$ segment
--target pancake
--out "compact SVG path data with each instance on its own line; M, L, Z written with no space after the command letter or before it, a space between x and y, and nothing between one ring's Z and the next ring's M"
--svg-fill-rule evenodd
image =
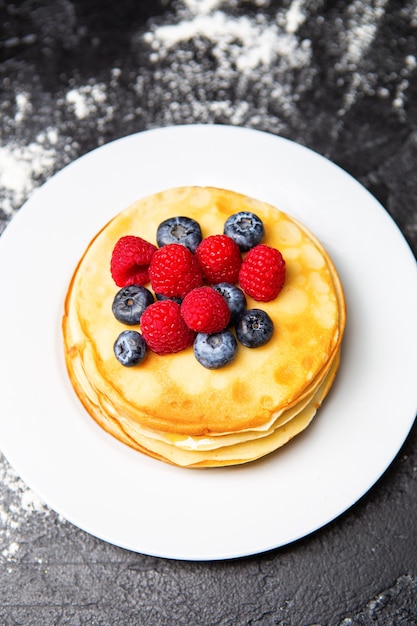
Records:
M167 190L141 199L114 217L92 240L76 268L68 289L63 319L63 333L66 363L71 382L83 405L100 426L122 442L153 457L184 467L208 467L244 463L273 452L306 428L330 389L338 368L345 321L345 304L342 286L333 263L319 241L298 221L269 204L228 190L205 187L182 187ZM283 289L275 300L260 303L247 296L248 308L262 308L270 315L275 327L274 335L266 345L253 349L239 345L236 360L219 370L207 370L196 361L192 348L163 356L150 352L139 366L124 368L114 357L113 343L121 331L128 328L115 319L112 313L113 298L118 290L111 276L109 268L112 251L119 238L125 235L137 235L156 245L156 226L169 217L185 215L199 222L204 236L222 233L227 217L240 211L252 211L261 218L265 227L264 243L280 250L286 262L286 279Z

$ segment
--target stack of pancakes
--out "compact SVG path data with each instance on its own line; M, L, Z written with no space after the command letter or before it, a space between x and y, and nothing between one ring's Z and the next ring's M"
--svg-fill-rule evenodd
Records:
M107 431L119 440L148 455L184 467L204 467L240 464L262 457L285 444L308 426L331 386L338 368L345 321L345 301L339 277L327 253L313 235L299 222L268 204L228 190L202 187L181 187L167 190L140 200L120 213L105 226L90 243L75 271L68 290L63 321L65 355L69 376L75 391L90 415ZM286 281L282 291L274 301L258 303L248 297L248 308L262 308L271 316L275 327L274 335L267 345L254 349L239 345L237 359L220 370L207 370L196 361L192 347L182 352L161 356L150 352L141 364L132 368L123 367L114 357L113 344L120 332L129 328L116 320L112 313L112 303L117 290L109 270L112 248L122 235L137 235L155 244L158 224L170 217L184 215L199 222L204 236L222 233L227 216L240 211L251 211L261 218L265 227L264 243L280 250L286 262Z

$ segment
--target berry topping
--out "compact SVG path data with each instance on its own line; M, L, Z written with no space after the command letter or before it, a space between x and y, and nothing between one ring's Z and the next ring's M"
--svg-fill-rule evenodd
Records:
M230 320L230 311L226 301L219 293L209 286L204 286L193 290L186 295L181 306L181 313L187 325L193 330L197 332L208 333L213 333L218 332L226 328Z
M126 330L119 335L114 344L114 353L118 361L123 365L127 367L132 367L142 362L146 355L147 351L146 343L143 337L139 332L131 330Z
M251 212L244 211L231 215L226 221L224 227L224 234L228 236L236 242L242 252L247 251L259 244L263 240L265 232L263 223L259 217Z
M249 348L261 347L270 340L274 331L273 321L265 311L255 308L248 310L246 295L257 301L268 302L279 294L285 282L286 265L280 251L261 242L265 233L263 222L253 212L243 211L229 217L225 223L223 234L214 234L203 239L200 225L193 219L181 216L169 218L160 223L157 229L157 241L159 248L137 236L123 236L116 242L111 259L111 273L120 290L114 298L112 308L116 320L128 325L141 324L141 332L125 331L119 335L114 345L115 356L123 365L130 366L142 362L148 349L160 355L179 352L193 345L196 359L207 369L221 368L236 358L239 342ZM149 280L153 293L143 285ZM227 327L235 325L235 334Z
M182 317L181 312L180 305L171 300L163 300L155 302L148 307L143 314L141 320L141 330L144 337L149 348L156 353L161 354L165 354L178 352L192 345L195 337L195 332L188 327Z
M211 285L220 282L226 282L233 283L237 282L239 271L242 261L241 253L237 244L231 239L225 235L212 235L202 240L195 253L202 270L204 277Z
M184 246L179 244L168 244L157 250L154 254L150 263L149 272L152 287L155 293L170 297L178 297L182 298L191 290L202 285L203 281L201 270L196 257Z
M139 237L131 235L127 235L120 238L117 242L112 253L110 265L111 272L113 279L118 287L124 287L128 285L135 284L143 285L149 282L148 268L152 257L157 248L154 245Z
M235 326L236 334L239 341L248 348L255 348L264 345L271 339L274 329L273 323L270 317L265 311L253 308L255 309L249 309L240 316Z
M229 283L223 282L212 286L214 289L223 296L227 303L230 310L231 316L230 322L234 323L238 317L246 308L247 303L245 295L242 290L238 287Z
M113 301L112 308L113 313L117 320L128 325L134 325L139 324L142 314L147 307L154 302L154 298L152 294L147 288L140 285L129 285L119 290Z
M228 329L221 332L212 334L201 333L197 334L194 343L194 355L200 364L209 369L217 369L222 367L233 361L236 357L237 353L237 342L235 337Z
M275 298L281 290L285 281L285 262L279 250L263 244L259 244L248 252L242 264L239 274L239 283L244 292L256 300L266 302Z
M194 253L197 247L202 240L202 234L200 226L196 221L187 217L179 216L165 220L158 226L157 233L157 243L159 247L169 244L175 243L183 245Z

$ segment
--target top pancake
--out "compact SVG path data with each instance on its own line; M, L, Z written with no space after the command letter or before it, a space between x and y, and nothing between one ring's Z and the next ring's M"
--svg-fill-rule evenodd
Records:
M102 229L87 248L73 276L66 300L63 327L67 362L71 378L80 397L86 393L95 404L112 407L112 412L136 426L174 434L197 436L212 434L239 433L246 430L267 430L280 414L313 394L323 381L338 353L345 323L345 312L342 288L332 262L319 242L298 222L270 205L227 190L196 187L185 187L167 190L140 200L120 213ZM120 332L127 328L112 316L112 301L118 289L112 279L109 267L113 246L122 235L136 235L156 244L156 232L158 224L169 217L184 215L198 220L204 236L222 233L226 217L239 211L253 211L263 220L266 235L263 243L279 249L286 260L287 273L284 288L275 300L260 304L248 297L248 307L264 308L274 321L275 331L270 343L254 350L240 345L236 360L220 370L207 370L195 360L192 348L179 353L161 356L150 352L143 363L133 368L126 368L119 364L113 353L113 344Z

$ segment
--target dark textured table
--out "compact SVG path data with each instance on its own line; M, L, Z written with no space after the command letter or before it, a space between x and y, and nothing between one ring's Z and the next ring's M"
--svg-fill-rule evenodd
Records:
M99 145L134 132L162 126L193 123L214 123L252 127L287 137L316 150L346 169L377 197L397 223L415 253L417 249L417 1L353 0L349 2L322 0L177 0L100 2L61 0L38 2L27 0L18 3L0 2L0 225L2 230L33 190L74 159ZM0 458L0 623L6 625L266 624L322 625L417 624L417 431L414 427L397 457L371 491L334 522L294 544L257 556L221 562L172 561L133 553L105 543L81 531L47 508L16 474L5 458Z

